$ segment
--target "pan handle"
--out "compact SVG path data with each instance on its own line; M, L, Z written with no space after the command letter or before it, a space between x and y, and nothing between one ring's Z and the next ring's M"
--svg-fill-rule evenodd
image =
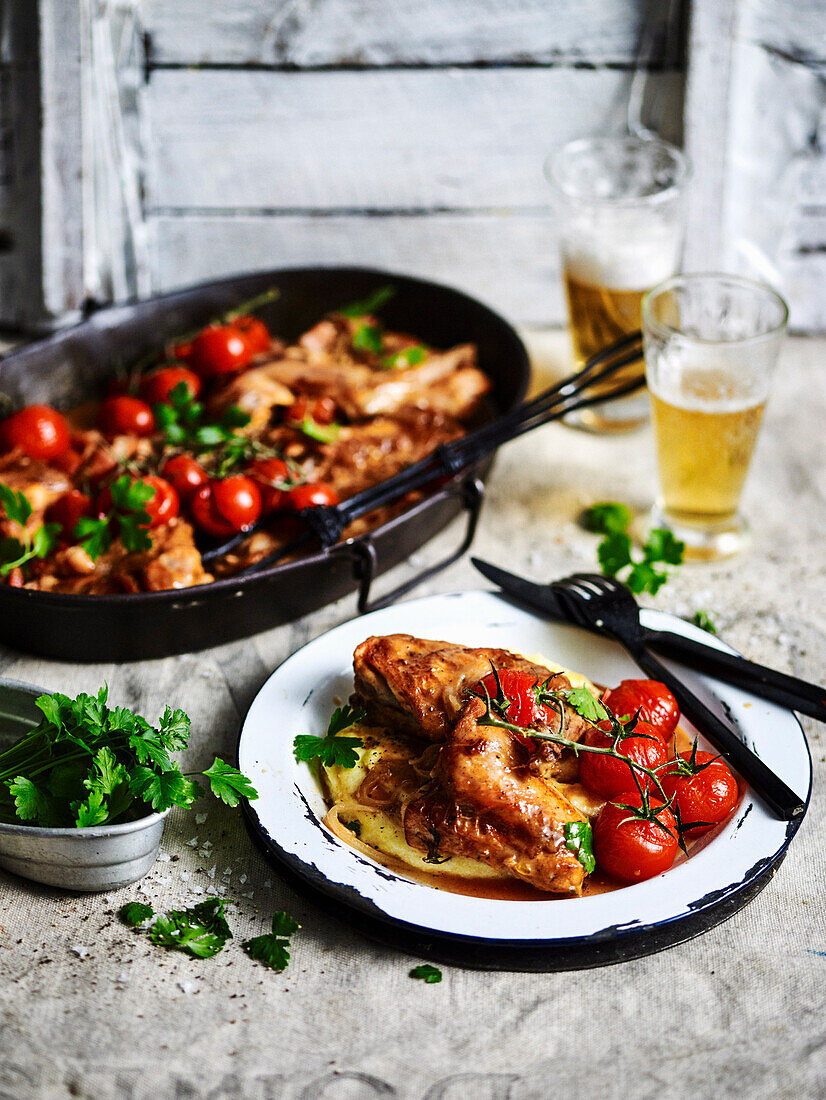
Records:
M484 485L479 477L469 475L461 483L447 487L442 491L445 496L459 496L468 515L464 537L459 547L443 560L429 567L384 595L373 600L370 599L371 586L378 570L378 557L371 534L350 544L349 550L353 558L353 574L359 585L357 608L361 614L387 607L423 582L446 568L460 558L469 549L475 534L484 498Z

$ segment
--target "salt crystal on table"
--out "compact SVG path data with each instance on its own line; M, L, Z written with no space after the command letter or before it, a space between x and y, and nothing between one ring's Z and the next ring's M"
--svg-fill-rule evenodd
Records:
M270 889L272 884L270 879L266 880L264 884L265 888Z
M247 880L247 876L243 874L239 877L239 881L242 886Z
M158 862L168 862L171 860L171 856L165 852L161 852L156 857Z
M189 893L197 895L202 895L204 892L202 887L198 886L191 886Z
M179 986L184 994L191 994L198 991L197 982L185 980L178 983Z
M204 840L202 847L209 849L213 846L212 842L208 840L206 840L205 842Z
M231 878L232 872L231 868L227 867L223 872L223 876L227 876Z
M201 825L205 823L207 819L208 815L207 813L197 813L195 816L195 820L196 824Z
M115 981L119 983L126 983L131 980L131 976L129 973L123 972L116 977Z
M214 866L207 872L208 876L211 880L215 878L216 870L216 866Z
M254 896L254 891L250 891L248 892L242 892L241 896L245 898L252 899Z
M187 846L194 848L198 846L199 841L197 836L192 838L186 842Z
M89 948L84 946L79 945L71 946L71 950L78 958L82 959L86 957L89 953Z
M185 882L189 880L191 876L190 872L182 872L180 878Z
M226 895L226 886L221 884L215 886L215 890L217 894L222 895Z

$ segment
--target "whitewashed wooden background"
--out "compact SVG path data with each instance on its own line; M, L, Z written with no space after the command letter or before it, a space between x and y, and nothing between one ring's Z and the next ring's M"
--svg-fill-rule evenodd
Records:
M363 263L422 274L466 288L523 324L554 325L563 321L553 209L541 166L547 154L570 137L632 125L682 140L684 109L689 152L697 167L690 233L690 264L760 271L790 292L796 328L816 328L826 322L819 289L826 253L826 169L820 143L824 112L826 0L526 0L38 0L0 0L0 323L47 325L76 315L85 299L120 300L239 270L305 263ZM684 97L686 43L689 50L687 101Z

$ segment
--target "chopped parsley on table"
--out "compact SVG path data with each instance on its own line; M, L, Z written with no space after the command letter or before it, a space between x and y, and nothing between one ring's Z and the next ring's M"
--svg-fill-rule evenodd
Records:
M670 576L664 569L657 568L658 564L679 565L683 561L685 546L666 528L653 528L641 548L643 556L635 557L627 530L631 520L631 511L619 502L602 502L594 505L583 513L581 523L585 529L604 536L596 550L603 575L618 577L635 594L647 592L654 596Z

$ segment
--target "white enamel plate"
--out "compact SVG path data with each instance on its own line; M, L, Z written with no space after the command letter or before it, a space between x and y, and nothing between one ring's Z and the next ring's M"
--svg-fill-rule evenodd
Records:
M296 734L322 734L337 701L346 701L352 690L352 652L370 634L405 633L477 647L500 647L527 654L540 654L608 686L642 673L618 645L574 627L537 618L490 592L474 591L426 598L392 606L345 623L309 643L284 662L263 686L245 718L238 746L239 765L258 790L259 799L245 807L250 830L277 868L366 934L416 953L467 966L506 969L555 970L594 966L644 955L693 937L732 915L759 892L783 857L801 819L789 823L775 819L748 787L735 815L710 841L662 876L619 890L580 898L531 901L498 900L454 894L396 874L344 844L321 823L327 808L309 767L293 759L292 744ZM687 685L736 726L747 743L808 805L812 776L811 760L802 728L793 713L674 664ZM653 629L667 629L724 649L721 642L678 618L646 609L641 621Z

